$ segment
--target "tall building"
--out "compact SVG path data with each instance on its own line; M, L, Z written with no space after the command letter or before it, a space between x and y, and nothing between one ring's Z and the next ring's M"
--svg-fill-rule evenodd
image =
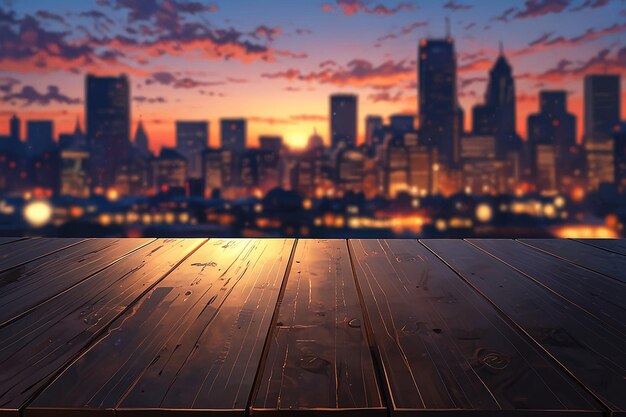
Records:
M582 175L582 166L585 162L580 160L580 152L576 142L576 116L567 112L567 93L563 91L540 91L540 112L530 115L527 122L528 142L530 153L529 157L530 161L532 177L538 185L546 182L541 179L551 178L560 185L565 186L575 178ZM557 170L554 174L546 172L553 167ZM541 159L543 174L538 171ZM539 145L551 145L541 147L541 152L539 152Z
M585 132L584 141L587 158L587 178L589 188L596 189L603 183L615 183L615 156L613 135L619 127L621 110L621 88L619 75L587 75L584 80L584 126Z
M373 115L369 115L366 119L366 124L365 141L366 145L371 146L377 144L374 137L380 130L383 126L383 119L381 116Z
M585 112L584 119L585 140L604 139L611 137L614 131L618 126L620 122L621 109L620 98L620 75L587 75L584 80L584 108Z
M621 192L626 192L626 121L622 121L614 135L614 152L615 170L616 182Z
M151 152L149 148L149 139L144 127L142 119L140 120L137 127L134 137L133 144L134 148L138 151L140 155L146 158L152 156Z
M279 153L283 146L283 138L280 136L276 136L261 135L259 138L260 149L274 152Z
M187 176L187 163L185 158L173 148L166 148L162 148L158 157L152 160L152 184L158 191L165 193L175 189L179 193L185 188Z
M209 138L209 123L206 121L176 121L176 149L181 155L185 157L187 161L188 177L194 179L198 179L202 177L202 153L208 148Z
M221 145L222 149L228 150L234 152L243 152L246 147L246 140L247 136L246 129L246 119L221 119L220 123Z
M336 94L330 96L330 128L331 146L334 150L342 144L348 147L352 147L356 146L357 138L357 103L358 99L356 95L344 94Z
M86 78L86 121L87 139L91 149L91 177L93 186L106 188L114 183L116 173L128 159L130 148L130 90L128 78L124 75L117 77L102 77L89 74Z
M50 120L32 120L27 122L27 131L26 150L29 155L39 155L44 152L54 148L53 131L53 122Z
M485 104L474 106L473 113L473 132L477 135L493 135L496 139L496 149L499 158L505 158L510 151L520 151L521 141L516 132L516 110L515 83L512 73L512 68L505 56L501 45L499 56L490 71L489 80L485 96Z
M14 142L19 142L21 139L21 122L19 118L15 114L11 117L10 122L10 131L9 138Z
M418 50L418 74L419 84L418 101L420 128L422 139L425 143L437 148L440 162L450 167L455 166L459 159L459 142L460 132L457 96L456 60L454 45L452 38L445 39L425 39L420 42Z

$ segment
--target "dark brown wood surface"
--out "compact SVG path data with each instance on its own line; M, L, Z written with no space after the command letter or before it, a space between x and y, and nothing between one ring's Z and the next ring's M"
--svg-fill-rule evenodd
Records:
M511 267L522 273L554 293L586 311L611 328L617 334L621 334L626 340L626 284L615 280L607 279L601 275L570 263L564 262L557 258L512 240L468 239L470 243L486 251Z
M623 255L626 255L626 239L577 239L577 241L593 246Z
M614 253L579 242L573 240L557 239L521 239L520 242L551 254L575 264L600 273L617 280L626 283L626 257L622 255Z
M109 332L76 361L33 402L26 415L46 415L47 411L115 410L117 416L149 409L152 416L161 411L166 414L182 409L235 411L243 414L246 409L270 324L293 247L295 241L282 239L212 239L151 290L133 309L113 323Z
M301 411L350 409L361 413L387 415L379 391L349 257L346 240L306 240L298 241L293 262L269 345L269 352L259 379L258 391L253 402L253 412Z
M50 381L51 377L66 365L91 343L111 322L147 291L203 241L198 239L180 240L163 239L151 243L134 252L123 260L114 264L49 301L31 310L18 320L0 328L0 409L17 410Z
M154 239L92 239L23 264L0 273L0 327L37 305L55 296L121 259L132 251L152 241Z
M418 410L456 413L460 410L494 411L499 410L511 412L520 410L574 412L581 410L592 412L598 410L592 398L571 380L554 367L544 355L505 321L493 307L416 240L350 240L350 246L357 276L372 333L387 383L394 411L414 413ZM550 389L555 385L561 387L558 391Z
M94 239L0 238L0 416L79 416L276 415L330 416L407 415L419 416L480 414L496 417L587 415L626 416L626 272L626 240L360 240L254 239Z
M472 245L461 240L424 240L424 244L433 251L461 276L479 291L504 314L566 369L589 390L594 393L613 413L623 413L626 409L626 378L626 339L603 322L579 307L549 291L524 275L517 272L498 260Z
M33 239L20 240L10 243L1 246L0 255L0 273L9 269L14 268L28 262L53 253L60 250L73 246L85 240L77 238L60 238L56 239L48 238L37 238Z

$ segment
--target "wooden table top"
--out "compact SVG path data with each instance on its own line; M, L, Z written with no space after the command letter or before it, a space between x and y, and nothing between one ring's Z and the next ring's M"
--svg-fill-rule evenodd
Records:
M0 238L0 416L71 416L288 415L319 416L341 414L356 416L480 414L494 416L626 415L626 240L487 240L143 239L90 239Z

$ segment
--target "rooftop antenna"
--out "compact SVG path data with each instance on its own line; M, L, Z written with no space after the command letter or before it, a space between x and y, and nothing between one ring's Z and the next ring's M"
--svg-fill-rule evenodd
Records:
M500 39L499 46L499 50L500 56L503 56L504 54L504 50L503 43Z

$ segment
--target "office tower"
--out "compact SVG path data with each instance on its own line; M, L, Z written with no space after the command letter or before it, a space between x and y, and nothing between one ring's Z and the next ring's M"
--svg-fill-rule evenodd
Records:
M377 135L383 126L383 120L381 116L373 115L369 115L366 119L366 126L365 141L366 145L371 146L379 144L380 141L375 140L375 135Z
M330 128L331 146L334 150L342 144L347 147L352 147L356 146L357 138L357 96L346 94L336 94L330 96Z
M555 145L546 143L538 143L535 147L535 177L538 190L545 193L553 193L558 190L557 175L557 160L558 156Z
M399 137L393 137L385 143L383 174L384 177L383 184L385 194L390 198L395 198L399 192L408 192L410 187L409 168L409 153L408 149L405 145L403 139Z
M185 187L187 178L187 162L184 156L183 156L173 148L166 148L162 148L158 157L152 160L152 183L158 192L166 193L172 190L182 193Z
M406 133L414 132L415 128L415 116L408 114L398 114L390 116L390 125L395 134L402 136Z
M618 188L621 192L626 192L626 121L622 121L614 134L614 151L615 171L616 181Z
M89 74L86 78L86 119L87 141L90 147L91 159L90 165L92 183L93 187L101 190L110 186L114 183L116 173L126 161L129 156L130 146L130 90L128 78L124 75L117 77L102 77Z
M457 98L456 73L456 60L453 41L450 37L442 40L435 39L421 40L418 51L418 66L419 90L418 99L420 130L423 142L437 148L439 161L449 167L453 167L459 160L459 138L460 130Z
M188 177L194 179L202 178L202 152L207 149L209 140L209 123L206 121L176 121L176 149L178 153L185 157L187 161Z
M9 137L12 142L19 142L21 139L21 122L19 118L18 118L16 114L15 114L11 117L10 122L10 130Z
M53 122L49 120L32 120L27 122L27 132L26 149L28 154L33 156L35 155L39 155L44 152L53 149L55 145L53 138Z
M220 123L221 144L221 148L227 150L237 153L244 151L246 146L246 119L221 119Z
M88 176L88 168L89 154L86 150L67 149L61 150L61 182L60 195L80 198L88 198L90 194Z
M259 137L260 149L265 150L271 151L279 153L283 146L283 138L280 136L275 136L263 135Z
M615 183L615 146L613 135L619 126L621 111L620 101L621 97L620 75L587 75L584 80L584 127L585 131L584 142L587 159L587 172L588 188L597 190L602 183Z
M428 146L416 145L414 146L408 146L408 161L409 181L411 193L414 195L425 196L432 192L432 153Z
M146 158L152 156L151 152L149 148L149 139L144 127L142 119L140 120L137 127L134 137L133 144L134 148L138 151L140 155Z
M58 145L61 150L69 149L76 150L87 150L87 145L86 138L84 134L80 125L79 119L77 118L74 131L70 133L63 133L59 134Z
M216 190L220 190L223 186L222 177L223 168L222 163L222 150L213 148L203 151L203 172L204 186L205 190L204 194L206 198L210 198Z
M614 131L619 124L621 112L620 97L620 75L587 75L584 80L584 108L585 112L584 119L585 140L590 140L605 139L611 137Z
M532 177L539 186L543 178L552 179L552 174L546 174L546 169L551 169L553 165L557 171L553 174L560 185L565 185L574 178L582 175L582 163L579 158L580 153L576 143L576 116L567 112L566 91L540 91L540 112L529 116L527 121L528 141L530 152L530 160ZM549 145L553 148L544 147L541 156L538 151L538 145ZM538 166L540 157L542 158L543 174L539 173ZM554 162L548 162L553 157L555 158Z
M474 159L496 159L496 138L492 135L477 135L463 135L461 139L461 160Z
M360 150L352 148L346 148L337 150L336 159L336 184L339 190L346 192L351 192L358 193L363 192L363 184L365 157Z
M512 69L505 56L501 45L499 56L490 71L489 79L484 104L475 106L473 110L473 132L477 135L491 135L495 136L498 157L502 159L506 157L507 153L520 150L521 140L516 133L516 112L515 83L512 73Z

